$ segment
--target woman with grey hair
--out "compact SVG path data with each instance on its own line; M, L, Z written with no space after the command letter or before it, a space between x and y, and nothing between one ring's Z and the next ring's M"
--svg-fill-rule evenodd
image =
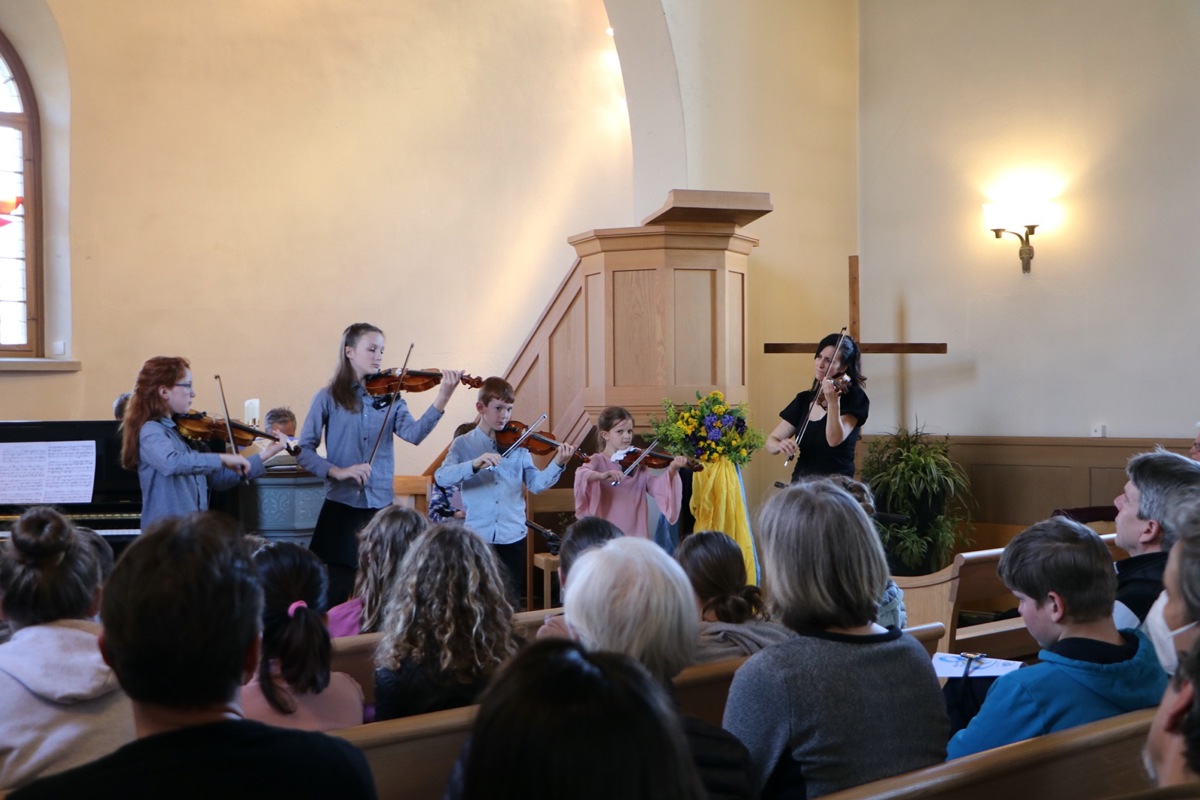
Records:
M571 569L571 584L565 600L565 616L567 624L587 649L620 652L635 658L669 690L672 678L691 662L700 629L692 587L679 564L653 541L623 536L584 553ZM755 797L748 753L727 731L698 718L682 714L681 718L695 764L711 799Z
M762 798L816 797L944 761L949 727L944 701L928 656L918 640L876 623L877 603L889 576L879 539L864 511L851 495L827 481L815 481L780 490L763 508L757 528L767 602L773 616L800 635L751 656L734 677L725 710L724 725L749 748Z

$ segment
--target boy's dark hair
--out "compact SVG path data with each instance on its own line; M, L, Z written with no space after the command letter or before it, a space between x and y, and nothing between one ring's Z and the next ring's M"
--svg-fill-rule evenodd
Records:
M216 512L197 512L181 518L159 520L133 542L119 560L104 590L101 612L105 653L122 687L132 700L178 709L196 708L230 701L243 681L246 657L259 631L263 599L255 570L236 522Z
M1071 622L1082 623L1091 622L1112 614L1116 594L1117 580L1111 554L1101 538L1095 532L1078 522L1060 516L1038 522L1019 534L1005 548L999 562L998 573L1005 584L1012 590L1020 592L1041 605L1052 590L1066 601L1066 616Z
M608 520L594 516L586 516L569 525L563 535L559 551L561 579L565 582L574 563L583 553L608 541L625 535L620 529Z
M486 379L480 389L478 398L480 403L486 407L493 401L498 399L505 403L514 403L516 395L513 386L507 381L500 377L493 376Z

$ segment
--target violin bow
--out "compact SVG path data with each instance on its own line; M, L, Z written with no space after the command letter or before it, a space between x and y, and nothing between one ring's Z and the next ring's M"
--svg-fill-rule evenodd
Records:
M642 449L641 453L622 473L623 476L629 476L654 448L659 442L661 437L654 440L648 447ZM619 485L620 481L615 480L611 482L612 487Z
M217 383L224 413L224 420L228 438L231 453L236 455L238 452L233 435L231 420L220 374L217 374L213 376ZM248 474L242 473L241 478L243 483L249 484Z
M404 376L407 370L407 366L415 343L411 343L401 369L396 391L389 396L388 410L385 414L385 418L381 426L367 463L372 464L375 456L381 443L384 433L389 428L391 415L395 405L395 401L400 392ZM365 494L365 484L361 488Z
M821 394L821 386L830 374L834 362L839 356L841 344L846 336L847 327L843 326L840 331L839 337L835 345L834 355L814 393L803 424L799 431L792 437L797 445L797 455L799 451L799 445L810 421L812 411ZM795 455L789 455L784 463L785 469L791 462Z

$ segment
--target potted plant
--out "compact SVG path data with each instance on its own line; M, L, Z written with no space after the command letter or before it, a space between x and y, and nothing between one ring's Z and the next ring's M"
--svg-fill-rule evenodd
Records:
M935 437L928 434L918 425L912 431L902 426L893 433L873 439L861 469L862 480L872 489L879 510L905 519L877 524L893 571L898 574L920 574L937 571L945 565L957 542L966 540L963 528L969 521L969 482L963 469L951 460L949 437Z

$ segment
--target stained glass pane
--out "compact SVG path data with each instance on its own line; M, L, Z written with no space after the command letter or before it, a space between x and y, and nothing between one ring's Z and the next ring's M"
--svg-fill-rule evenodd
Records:
M19 90L10 68L4 59L0 56L0 112L9 112L18 113L23 110Z
M21 130L9 127L0 127L0 345L27 345L27 315L26 234L24 198L23 147Z
M0 301L0 345L21 345L27 343L27 330L26 326L27 318L26 304L22 302L6 302Z

